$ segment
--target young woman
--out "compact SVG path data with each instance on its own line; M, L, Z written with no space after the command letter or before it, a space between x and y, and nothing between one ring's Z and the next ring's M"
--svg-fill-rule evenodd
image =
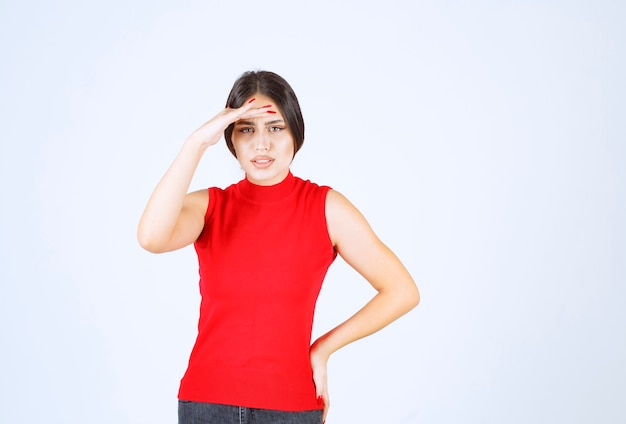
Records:
M327 363L331 354L347 344L378 331L417 305L420 297L415 283L398 258L375 234L362 214L339 192L293 176L289 166L304 140L304 123L297 98L288 83L274 72L246 72L234 84L227 101L227 107L191 134L150 197L138 227L138 241L143 248L156 253L172 251L193 243L199 259L201 301L198 335L179 389L179 424L216 423L322 423L328 411ZM349 319L311 343L311 333L315 305L326 271L338 254L376 289L377 294ZM243 180L224 189L214 187L187 193L194 173L205 151L219 141L223 134L229 149L246 172Z

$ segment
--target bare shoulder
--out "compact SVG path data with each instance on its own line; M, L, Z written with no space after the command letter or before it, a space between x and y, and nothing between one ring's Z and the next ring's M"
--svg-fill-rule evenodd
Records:
M194 207L199 207L205 210L208 206L209 197L209 193L208 189L203 189L188 193L185 198L185 205L189 204L189 206Z
M342 242L344 243L349 240L353 240L365 237L370 237L374 236L373 232L369 224L361 212L342 194L335 190L330 190L327 195L326 204L326 215L328 228L331 239L333 243L336 247L341 247Z
M209 191L205 189L200 190L188 193L185 197L183 205L183 215L185 220L192 220L196 225L204 225L204 218L208 207L209 199Z
M353 214L361 215L357 208L342 194L335 190L332 189L328 191L326 202L326 214L329 224L343 221L350 218Z
M326 209L327 213L330 212L334 212L336 208L340 208L342 204L348 201L341 193L333 189L330 189L327 194L326 201Z

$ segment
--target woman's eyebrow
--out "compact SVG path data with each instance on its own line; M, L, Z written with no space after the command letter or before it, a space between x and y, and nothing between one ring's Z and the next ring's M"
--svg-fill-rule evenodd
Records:
M284 120L280 119L276 119L278 120L274 120L265 122L265 125L271 125L275 124L284 123Z
M252 121L244 120L239 120L241 121L237 121L233 124L236 126L254 126L256 122ZM277 124L284 123L284 120L280 119L277 119L265 122L264 121L264 125L267 126Z

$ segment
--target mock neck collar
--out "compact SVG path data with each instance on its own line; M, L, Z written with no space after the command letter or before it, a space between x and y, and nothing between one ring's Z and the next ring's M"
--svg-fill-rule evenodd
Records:
M296 180L290 170L286 177L280 182L274 185L266 186L256 185L245 178L237 184L240 192L243 197L249 200L259 203L269 203L278 201L288 196L292 191L295 185Z

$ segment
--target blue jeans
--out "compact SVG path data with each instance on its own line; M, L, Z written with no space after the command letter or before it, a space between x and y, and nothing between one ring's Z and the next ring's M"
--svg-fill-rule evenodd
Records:
M315 410L298 412L280 411L253 408L198 402L179 400L178 405L178 424L322 424L322 410Z

